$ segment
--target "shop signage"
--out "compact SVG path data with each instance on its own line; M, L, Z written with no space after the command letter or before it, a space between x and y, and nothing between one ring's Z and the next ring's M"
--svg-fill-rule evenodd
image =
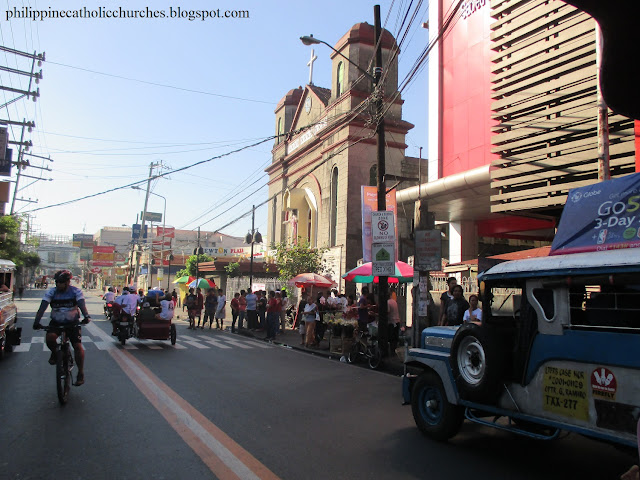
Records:
M160 237L171 238L175 238L175 227L157 227L156 230L156 236Z
M640 172L611 180L597 183L583 187L570 190L551 249L550 255L640 247Z

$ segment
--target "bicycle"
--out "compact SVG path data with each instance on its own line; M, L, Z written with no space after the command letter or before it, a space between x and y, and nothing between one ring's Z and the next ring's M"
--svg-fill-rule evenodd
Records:
M361 360L366 358L370 369L378 369L382 363L382 356L381 351L378 345L377 332L377 326L369 323L368 328L369 332L363 331L359 331L353 345L351 350L348 355L348 361L353 364L357 363Z
M56 341L56 349L54 353L56 360L56 383L58 400L62 406L67 403L69 391L73 381L72 371L74 366L74 362L71 345L69 339L69 331L77 326L77 324L66 326L43 326L42 329L46 332L54 332L58 333L58 337Z

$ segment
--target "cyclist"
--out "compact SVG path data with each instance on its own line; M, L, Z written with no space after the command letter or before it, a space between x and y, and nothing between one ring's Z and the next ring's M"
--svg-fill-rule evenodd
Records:
M34 321L33 327L36 331L42 327L40 322L48 306L51 305L51 319L48 326L74 326L69 335L75 354L75 360L78 367L78 374L74 386L81 386L84 382L84 350L81 343L81 327L78 325L81 311L83 318L82 324L88 324L91 318L87 310L82 290L70 284L73 274L68 270L59 270L54 276L56 286L46 291ZM55 351L58 334L54 331L48 331L46 337L46 343L51 352L49 363L55 366L56 360Z

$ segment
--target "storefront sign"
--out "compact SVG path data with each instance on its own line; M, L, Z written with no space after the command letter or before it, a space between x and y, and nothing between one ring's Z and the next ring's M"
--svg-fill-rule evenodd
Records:
M550 255L640 247L640 172L631 175L570 190L551 249Z
M175 227L157 227L156 230L156 236L160 237L171 238L175 238Z

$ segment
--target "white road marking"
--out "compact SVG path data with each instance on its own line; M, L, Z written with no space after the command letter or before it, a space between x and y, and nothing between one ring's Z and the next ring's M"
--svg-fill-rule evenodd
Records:
M183 339L184 343L186 343L200 349L209 349L210 347L206 345L204 345L196 341L184 341Z
M32 343L22 342L21 344L13 347L13 351L16 352L27 352L30 350Z
M176 345L169 345L173 348L178 349L186 349L188 348L178 343L174 344Z
M233 347L224 344L221 342L217 340L213 339L210 339L206 341L206 342L216 347L223 349L230 349Z
M110 350L116 348L115 343L111 340L107 341L95 341L94 344L100 350Z
M31 342L32 343L44 343L45 339L44 337L32 337Z
M145 339L139 339L138 338L137 343L145 346L150 349L158 350L159 349L163 349L163 347L159 345L158 345L151 340Z
M236 340L230 339L224 339L225 342L243 349L250 349L254 347L241 342L240 342Z

